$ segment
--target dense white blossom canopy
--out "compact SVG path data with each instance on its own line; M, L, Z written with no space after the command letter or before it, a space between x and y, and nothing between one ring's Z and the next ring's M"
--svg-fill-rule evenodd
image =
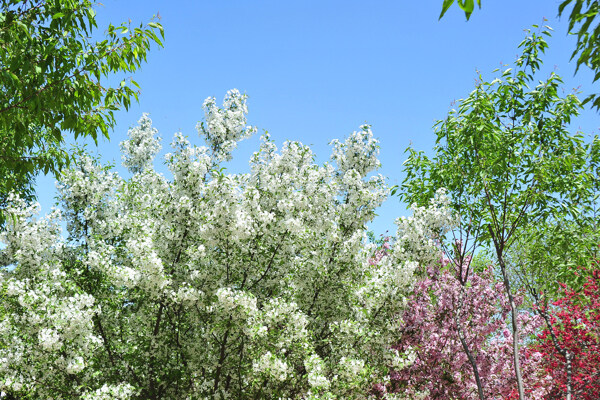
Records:
M229 92L221 109L212 97L205 101L205 121L197 127L208 146L194 147L182 134L176 134L166 161L173 177L170 181L152 168L161 143L146 114L121 145L124 164L133 175L126 180L86 155L81 157L77 166L66 172L59 186L61 210L37 220L37 207L12 197L8 211L7 229L0 235L2 271L0 285L3 318L0 322L0 391L48 399L340 399L367 398L372 384L385 380L390 366L401 364L406 356L390 350L407 293L412 287L417 267L438 257L433 240L453 223L442 191L429 208L416 209L413 217L398 220L398 235L390 240L388 256L375 263L370 262L376 246L366 240L366 225L389 193L384 177L372 174L378 167L378 143L367 125L343 141L333 141L331 163L316 165L310 148L297 142L286 142L279 152L267 134L251 159L249 174L225 174L218 165L229 158L237 143L256 130L246 125L246 97L235 90ZM59 221L67 221L68 238L61 237Z

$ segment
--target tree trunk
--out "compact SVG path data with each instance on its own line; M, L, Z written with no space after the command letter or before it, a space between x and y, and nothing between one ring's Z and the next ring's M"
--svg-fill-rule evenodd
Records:
M567 350L562 348L559 344L558 339L555 334L553 329L545 307L541 310L539 305L540 301L536 294L535 299L538 304L538 313L542 316L545 321L547 326L550 333L551 339L556 350L560 354L564 356L566 361L567 383L567 387L566 400L571 400L573 391L572 386L572 360L573 354Z
M525 400L519 356L519 328L517 318L517 311L513 296L511 292L509 279L506 271L506 267L503 259L501 251L496 244L497 257L500 265L505 288L508 297L511 310L511 315L513 339L513 358L515 374L518 390L520 400Z
M571 400L572 396L572 362L571 364L572 359L572 355L569 351L565 351L566 364L567 372L567 395L566 400Z
M460 321L457 314L454 315L455 322L457 326L458 334L462 347L465 352L472 367L476 382L477 386L478 394L480 400L484 400L483 390L481 382L477 365L475 360L469 349L461 329ZM463 304L463 291L465 287L461 286L459 301L459 308L458 310L459 314L462 310Z

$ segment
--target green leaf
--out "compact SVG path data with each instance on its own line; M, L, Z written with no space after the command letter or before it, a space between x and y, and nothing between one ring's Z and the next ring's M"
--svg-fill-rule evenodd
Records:
M442 18L450 7L454 2L454 0L444 0L443 2L442 9L440 14L439 19L443 19Z
M472 13L474 9L474 0L458 0L458 4L461 9L465 12L466 19L469 20L470 16Z
M474 8L474 1L472 0L458 0L458 4L461 9L467 13L472 13Z

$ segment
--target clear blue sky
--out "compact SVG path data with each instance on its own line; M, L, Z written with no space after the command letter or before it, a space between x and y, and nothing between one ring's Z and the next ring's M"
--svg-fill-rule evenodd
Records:
M492 70L515 59L518 44L524 37L523 30L546 19L555 30L545 61L546 74L555 69L565 80L567 91L579 86L584 93L600 90L600 84L593 86L590 72L582 71L573 78L574 66L569 60L575 39L566 35L567 20L556 17L559 0L529 0L483 1L483 10L476 10L468 23L458 7L453 7L442 20L438 21L442 1L249 1L228 0L206 1L172 1L104 0L97 8L99 29L131 19L133 24L149 21L158 12L165 31L165 48L151 50L147 64L133 77L142 87L139 104L117 114L117 126L109 141L101 142L97 152L108 162L113 161L120 166L119 142L126 138L127 129L135 124L143 112L148 112L163 138L163 155L175 131L181 131L200 143L194 128L203 115L202 102L208 96L215 96L220 103L227 89L236 88L249 95L249 123L269 132L280 146L285 140L297 140L312 145L321 163L329 158L328 141L346 136L365 122L370 124L381 143L382 173L388 177L390 184L401 184L404 151L410 143L417 149L430 150L434 143L433 124L446 116L452 102L466 96L473 88L477 69L489 78ZM406 206L392 197L379 211L380 215L370 227L377 233L394 230L393 219L407 214ZM232 172L246 172L248 159L258 145L258 135L240 145L228 169ZM42 177L38 179L39 200L45 212L53 205L54 179ZM598 132L599 114L587 110L572 126L592 135Z

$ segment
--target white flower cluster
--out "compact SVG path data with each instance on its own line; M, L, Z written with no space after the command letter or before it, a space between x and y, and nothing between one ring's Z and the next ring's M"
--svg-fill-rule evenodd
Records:
M269 377L278 381L285 381L288 375L289 371L289 366L280 358L274 355L268 351L264 354L263 354L257 362L253 363L253 369L256 373L261 374L265 373L269 375ZM284 356L286 354L281 354Z
M237 145L238 141L249 137L256 132L256 128L250 126L246 126L246 115L248 111L246 103L247 95L241 95L236 88L227 92L223 104L223 108L219 108L214 97L210 97L205 100L203 106L205 113L205 122L198 123L197 127L198 133L204 136L211 149L216 160L221 161L231 159L231 153Z
M322 389L328 389L330 385L330 381L325 375L325 367L323 361L318 355L312 355L305 360L305 367L308 373L308 381L311 387L314 391L318 391Z
M451 223L450 214L443 210L444 197L440 195L429 209L415 209L414 217L400 221L398 239L390 238L389 256L371 263L374 248L367 244L365 227L389 192L383 176L368 176L379 166L377 141L367 126L347 139L333 142L332 164L316 165L310 148L297 142L286 142L279 151L267 135L250 161L249 174L225 174L217 163L228 158L236 143L254 131L246 126L245 96L230 90L221 109L212 98L205 101L206 121L199 128L206 136L208 147L194 147L180 134L176 134L167 163L174 176L171 181L152 169L154 156L160 148L149 119L144 116L122 146L125 163L134 174L126 181L84 155L73 169L66 172L58 188L70 237L64 242L53 219L34 220L36 209L13 197L7 211L9 224L1 237L3 270L0 281L4 318L0 323L0 391L36 398L91 399L364 399L375 382L383 382L390 364L389 345L394 342L405 297L412 287L417 262L430 258L432 239Z
M69 279L69 255L60 236L56 219L61 213L54 212L47 219L37 220L33 218L39 206L27 207L19 198L11 197L7 212L8 217L5 229L0 236L0 240L5 246L2 252L2 258L10 267L3 270L0 276L0 291L2 295L2 321L0 325L0 391L35 391L37 385L46 386L43 393L48 393L69 382L72 375L76 375L85 370L88 363L84 356L95 352L103 342L94 330L93 319L99 312L94 296L79 289L73 280Z
M64 171L62 179L57 184L60 199L63 204L68 231L72 240L84 240L85 232L93 229L98 230L98 225L102 225L109 229L111 224L114 225L116 209L107 206L107 200L120 188L121 180L116 174L111 172L106 168L98 168L93 159L87 155L83 155L78 160L77 167ZM95 224L94 228L89 224Z
M134 392L134 389L131 385L127 384L109 385L105 384L100 388L94 391L87 393L83 395L82 400L126 400L130 399Z
M210 157L208 148L191 146L190 142L180 133L176 133L171 145L175 152L173 153L168 153L165 157L170 170L173 175L175 180L179 182L179 187L192 196L201 194L195 192L201 188L206 179L213 162Z
M336 139L331 142L334 148L331 159L336 162L339 172L344 174L348 171L353 170L357 172L360 176L365 176L372 171L380 168L380 163L378 159L379 149L378 142L374 137L370 125L362 125L361 131L355 132L345 141L341 142Z
M413 215L410 217L401 217L396 222L398 229L397 238L394 245L395 251L399 261L404 260L416 261L422 265L429 265L439 260L440 255L438 249L438 245L441 238L451 229L457 225L457 218L450 208L450 200L446 194L445 189L441 188L436 192L435 197L431 199L429 207L419 207L412 204Z
M138 122L139 126L128 130L129 139L121 142L120 145L122 156L123 165L132 173L138 173L151 166L152 161L161 149L160 138L155 137L158 131L152 127L152 122L147 113L143 115Z

